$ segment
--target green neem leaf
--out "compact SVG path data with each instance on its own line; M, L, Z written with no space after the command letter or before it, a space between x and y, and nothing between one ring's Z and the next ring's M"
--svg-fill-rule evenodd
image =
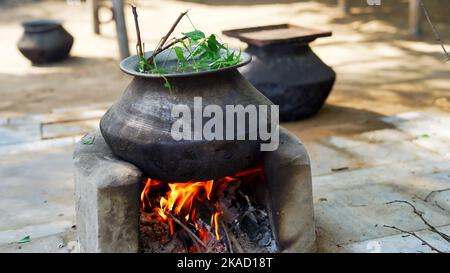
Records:
M169 82L166 80L165 79L164 86L164 87L170 90L171 90L171 86Z
M18 241L16 242L20 244L24 243L31 242L31 237L28 235L24 237Z
M207 45L208 43L208 48L213 51L216 52L220 49L220 44L217 40L215 35L213 34L208 37Z
M170 83L166 77L162 75L159 75L163 78L164 82L164 87L169 90L169 93L172 94L172 87Z
M175 52L177 57L180 62L185 62L186 58L185 60L183 49L181 47L177 46L175 46L174 49Z
M85 136L81 139L80 143L84 145L91 145L93 144L95 140L95 136Z
M139 56L138 65L137 69L138 69L139 72L144 73L149 70L150 65L147 60L147 59L141 56Z
M198 40L203 39L206 37L204 33L205 32L203 32L199 30L195 30L190 32L184 33L182 34L186 36L190 39L194 40L194 41Z

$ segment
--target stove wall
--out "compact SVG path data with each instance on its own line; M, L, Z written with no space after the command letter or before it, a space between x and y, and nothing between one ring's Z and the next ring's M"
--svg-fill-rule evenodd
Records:
M140 187L142 179L142 174L138 168L127 162L117 159L112 153L99 132L93 132L86 137L96 136L93 144L78 143L74 152L77 226L79 244L82 252L139 252L139 223ZM310 252L315 250L315 231L313 205L310 164L307 152L300 140L284 128L280 129L280 144L277 151L263 153L267 187L270 196L268 204L271 208L273 224L276 236L282 252Z
M139 252L139 210L140 202L139 198L142 173L133 165L115 158L99 132L94 132L85 137L95 136L94 143L90 144L77 144L74 155L76 214L78 238L81 252Z

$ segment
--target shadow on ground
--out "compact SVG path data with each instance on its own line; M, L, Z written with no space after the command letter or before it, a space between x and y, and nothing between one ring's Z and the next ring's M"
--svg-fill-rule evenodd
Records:
M26 73L22 75L0 73L0 91L3 97L0 103L0 112L48 112L57 107L88 105L93 103L114 101L122 92L130 81L130 78L123 74L119 69L117 60L101 58L72 57L62 62L46 65L30 67L30 73Z
M284 123L282 125L298 136L304 141L307 142L334 135L350 135L364 132L372 130L391 128L389 124L384 123L380 119L383 115L363 109L359 109L329 104L325 104L323 108L319 111L317 115L311 118L300 121Z

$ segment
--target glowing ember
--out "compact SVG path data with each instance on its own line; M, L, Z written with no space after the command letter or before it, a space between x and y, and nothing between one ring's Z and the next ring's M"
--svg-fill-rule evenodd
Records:
M214 233L216 240L220 240L220 218L223 213L220 204L219 199L226 188L229 184L239 179L250 175L263 173L263 167L259 167L238 172L233 176L229 176L215 180L182 182L173 182L167 183L149 178L144 179L143 184L143 189L141 193L141 207L143 212L152 212L159 217L160 221L168 223L170 234L174 235L174 219L187 223L192 224L200 240L206 243L210 240L209 232ZM201 227L197 222L199 215L196 204L206 202L205 206L211 210L211 218L210 229L214 228L214 232ZM196 252L195 248L190 248L189 252Z

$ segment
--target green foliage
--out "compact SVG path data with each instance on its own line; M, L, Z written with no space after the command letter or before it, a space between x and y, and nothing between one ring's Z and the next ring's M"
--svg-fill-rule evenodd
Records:
M169 90L170 94L172 94L172 87L170 83L167 78L163 75L161 75L164 81L164 87Z
M181 33L184 35L189 38L189 39L193 41L197 41L206 37L204 33L205 32L203 32L199 30L195 30L187 33Z
M25 243L31 242L31 237L28 235L24 237L18 241L16 242L20 244Z
M148 62L146 58L142 56L138 56L138 63L137 70L142 73L146 73L151 70L152 70L152 67Z
M80 140L81 144L86 145L91 145L93 144L95 140L95 136L85 136Z
M151 65L144 57L139 56L137 69L139 72L155 74L177 73L217 69L235 65L239 63L241 56L241 52L236 54L223 43L218 40L217 36L213 34L206 36L205 33L199 30L195 30L193 31L182 34L188 38L184 39L178 39L176 43L172 46L171 50L174 50L177 60L177 67L165 66L165 62L159 66L154 59Z
M197 71L201 71L224 68L238 64L241 58L241 50L237 54L233 51L228 49L227 45L221 42L216 35L212 34L208 36L202 31L197 29L192 25L195 30L181 34L185 36L183 39L176 39L170 50L174 50L177 60L176 65L166 65L166 60L162 63L157 63L155 59L151 63L143 56L138 56L137 71L144 73L157 74L163 77L164 81L164 86L171 91L171 86L164 74L173 73L179 73ZM189 20L191 19L187 16Z
M186 60L184 56L184 53L182 48L178 46L175 46L174 49L175 52L177 57L180 62L185 62Z

